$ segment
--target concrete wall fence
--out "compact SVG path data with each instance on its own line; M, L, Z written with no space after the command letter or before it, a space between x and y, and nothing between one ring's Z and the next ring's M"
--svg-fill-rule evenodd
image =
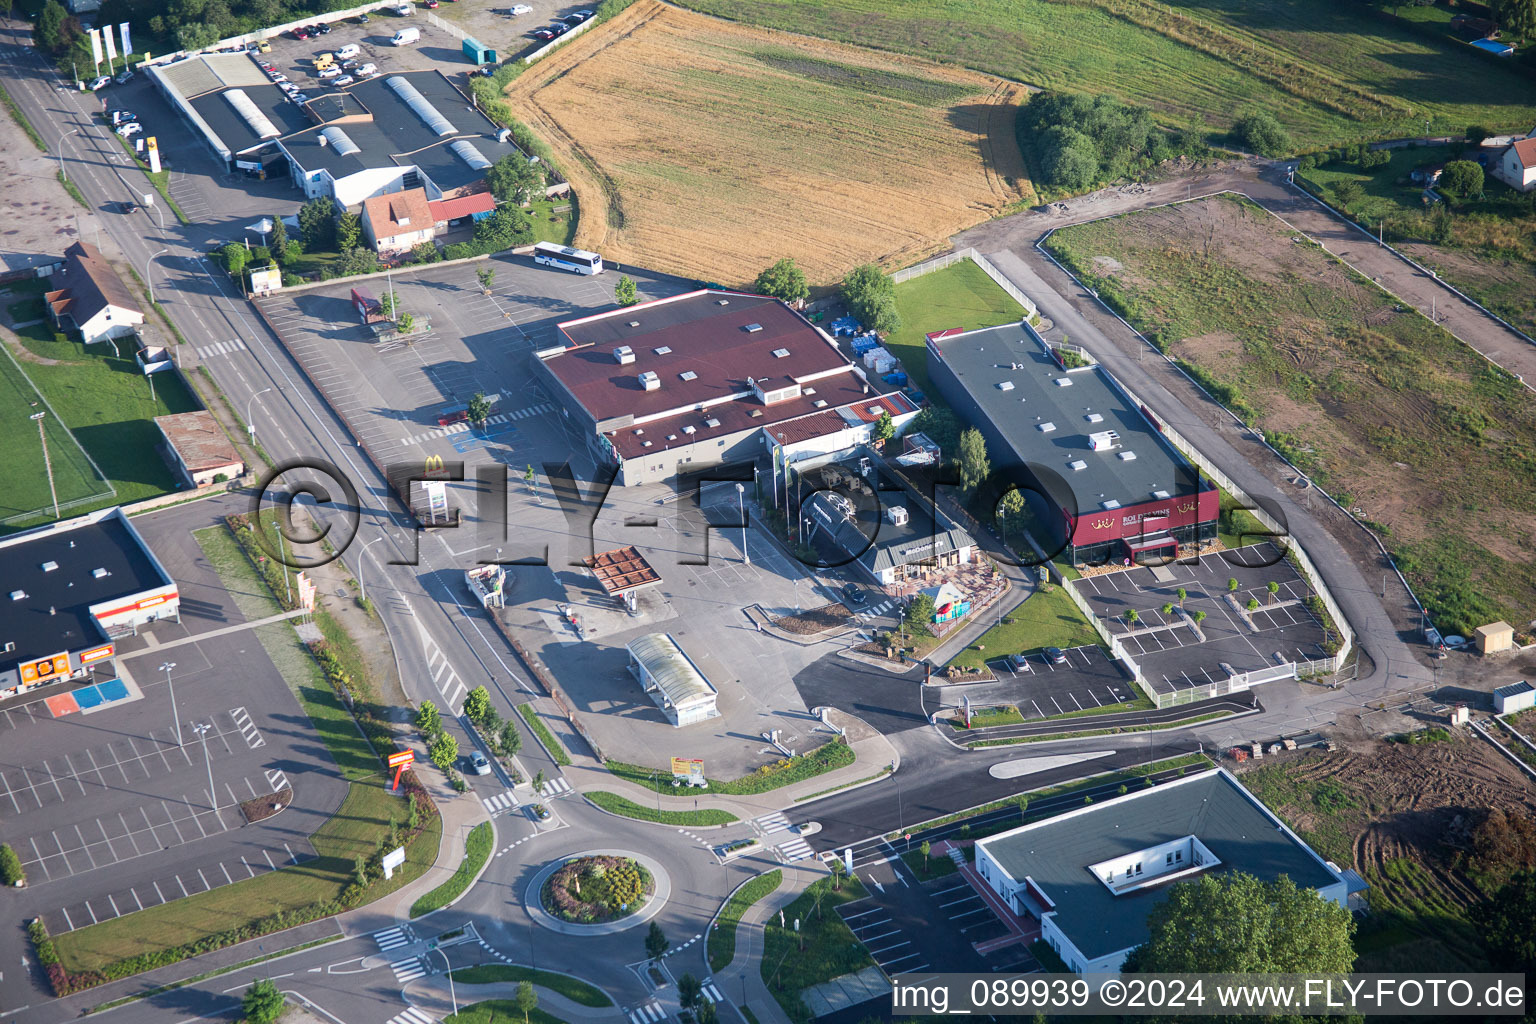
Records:
M1024 308L1031 319L1039 315L1035 303L1004 276L982 255L974 247L963 250L944 254L913 266L894 272L890 276L894 284L900 284L917 277L943 269L967 259L971 260L1001 288Z

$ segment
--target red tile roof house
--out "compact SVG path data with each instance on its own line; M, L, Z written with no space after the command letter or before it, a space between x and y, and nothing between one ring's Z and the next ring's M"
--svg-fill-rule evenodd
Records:
M421 242L434 240L436 233L436 223L424 189L417 188L400 192L371 197L363 202L362 223L364 235L371 247L381 255L406 252Z
M1502 154L1493 169L1493 175L1519 191L1529 192L1536 188L1536 132L1530 137L1516 141Z
M66 250L63 265L49 280L56 288L44 294L53 322L62 330L77 329L86 344L135 333L135 327L144 323L144 314L122 280L93 245L76 241Z
M706 289L558 324L562 347L541 352L536 371L584 437L597 463L617 468L620 486L659 482L714 466L768 459L778 448L781 459L812 458L868 442L879 412L891 411L899 431L919 410L899 391L882 394L825 334L777 299L733 291Z

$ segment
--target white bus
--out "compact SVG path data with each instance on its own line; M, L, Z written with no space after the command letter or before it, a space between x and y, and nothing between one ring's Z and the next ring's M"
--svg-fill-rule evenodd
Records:
M604 268L601 255L595 253L566 247L546 242L540 242L535 244L533 256L536 263L553 266L587 275L594 275L603 272Z

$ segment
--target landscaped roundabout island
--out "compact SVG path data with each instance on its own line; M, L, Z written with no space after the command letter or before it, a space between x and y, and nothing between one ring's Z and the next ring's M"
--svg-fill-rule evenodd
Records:
M654 894L655 886L652 874L633 858L614 855L590 855L567 860L544 882L540 896L543 910L557 920L580 924L599 924L624 918L641 910Z

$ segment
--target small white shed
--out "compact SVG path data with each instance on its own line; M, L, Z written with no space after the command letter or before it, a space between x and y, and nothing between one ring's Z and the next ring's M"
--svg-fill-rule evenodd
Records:
M1536 687L1524 680L1497 688L1492 692L1496 711L1501 715L1522 711L1536 706Z

